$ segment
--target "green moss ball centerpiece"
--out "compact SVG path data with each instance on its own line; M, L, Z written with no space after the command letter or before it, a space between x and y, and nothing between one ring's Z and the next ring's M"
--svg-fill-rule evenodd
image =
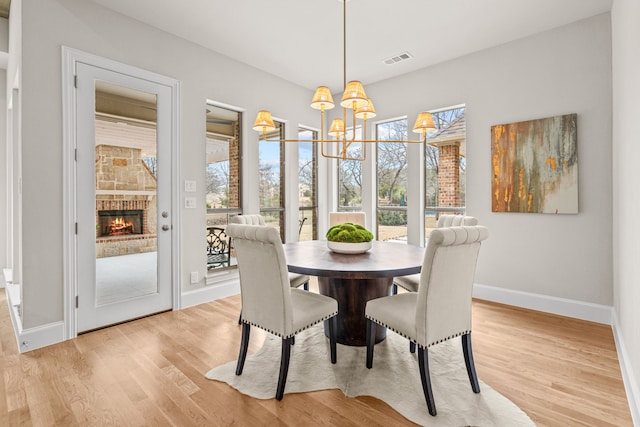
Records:
M357 254L367 252L371 247L371 242L373 239L373 234L361 225L349 222L333 225L326 233L327 243L328 248L334 252L346 254Z

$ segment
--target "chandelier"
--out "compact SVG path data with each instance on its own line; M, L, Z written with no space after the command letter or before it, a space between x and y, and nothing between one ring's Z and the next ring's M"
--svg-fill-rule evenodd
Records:
M311 108L320 110L321 120L321 139L301 140L279 139L269 139L268 134L276 129L271 113L266 110L259 111L252 128L261 133L262 140L280 142L316 142L321 144L321 153L323 157L350 160L364 161L366 157L366 149L367 143L419 143L426 142L427 133L436 129L432 116L428 111L419 113L412 130L421 135L420 139L412 140L388 140L366 139L367 120L376 116L375 108L371 99L367 97L362 82L355 80L347 82L346 77L346 6L347 0L341 0L343 4L343 82L344 90L340 105L343 109L342 118L337 118L332 121L328 134L329 138L325 138L325 111L334 108L335 106L330 90L327 86L321 86L317 88L310 104ZM362 144L362 150L360 156L351 156L348 150L353 143ZM348 135L347 121L348 109L352 110L352 119L351 136ZM362 138L356 138L356 130L359 125L358 119L361 119ZM330 152L326 150L325 145L338 147Z

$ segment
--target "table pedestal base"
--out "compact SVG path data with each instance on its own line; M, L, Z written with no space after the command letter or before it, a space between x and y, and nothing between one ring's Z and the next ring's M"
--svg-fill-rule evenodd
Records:
M390 295L393 282L393 278L361 279L353 279L318 277L319 290L320 294L329 296L337 300L338 304L337 327L335 331L336 341L341 344L353 346L366 346L366 331L365 306L368 300ZM386 338L386 329L378 325L376 329L376 335L375 342L378 343ZM325 333L328 337L328 327L325 321Z

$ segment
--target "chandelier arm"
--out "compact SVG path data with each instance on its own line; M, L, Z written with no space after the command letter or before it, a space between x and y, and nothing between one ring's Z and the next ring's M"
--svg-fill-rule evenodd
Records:
M352 107L353 115L352 114L353 119L352 134L351 141L349 142L354 142L356 139L356 130L357 126L356 113L356 103L357 102L353 101L353 109Z
M341 143L346 142L341 140L321 139L273 139L261 138L260 141L272 142L295 143L307 143L311 142L320 143ZM354 139L356 140L345 141L350 145L353 143L423 143L427 141L423 139L417 140L390 140L360 139Z
M322 104L321 105L321 140L324 140L325 138L324 132L325 128L325 107L324 103Z

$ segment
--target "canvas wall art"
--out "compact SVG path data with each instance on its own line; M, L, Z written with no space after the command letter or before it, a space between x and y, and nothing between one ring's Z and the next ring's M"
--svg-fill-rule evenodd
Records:
M512 212L574 214L578 213L577 116L576 113L548 118L491 126L492 162L492 212Z

